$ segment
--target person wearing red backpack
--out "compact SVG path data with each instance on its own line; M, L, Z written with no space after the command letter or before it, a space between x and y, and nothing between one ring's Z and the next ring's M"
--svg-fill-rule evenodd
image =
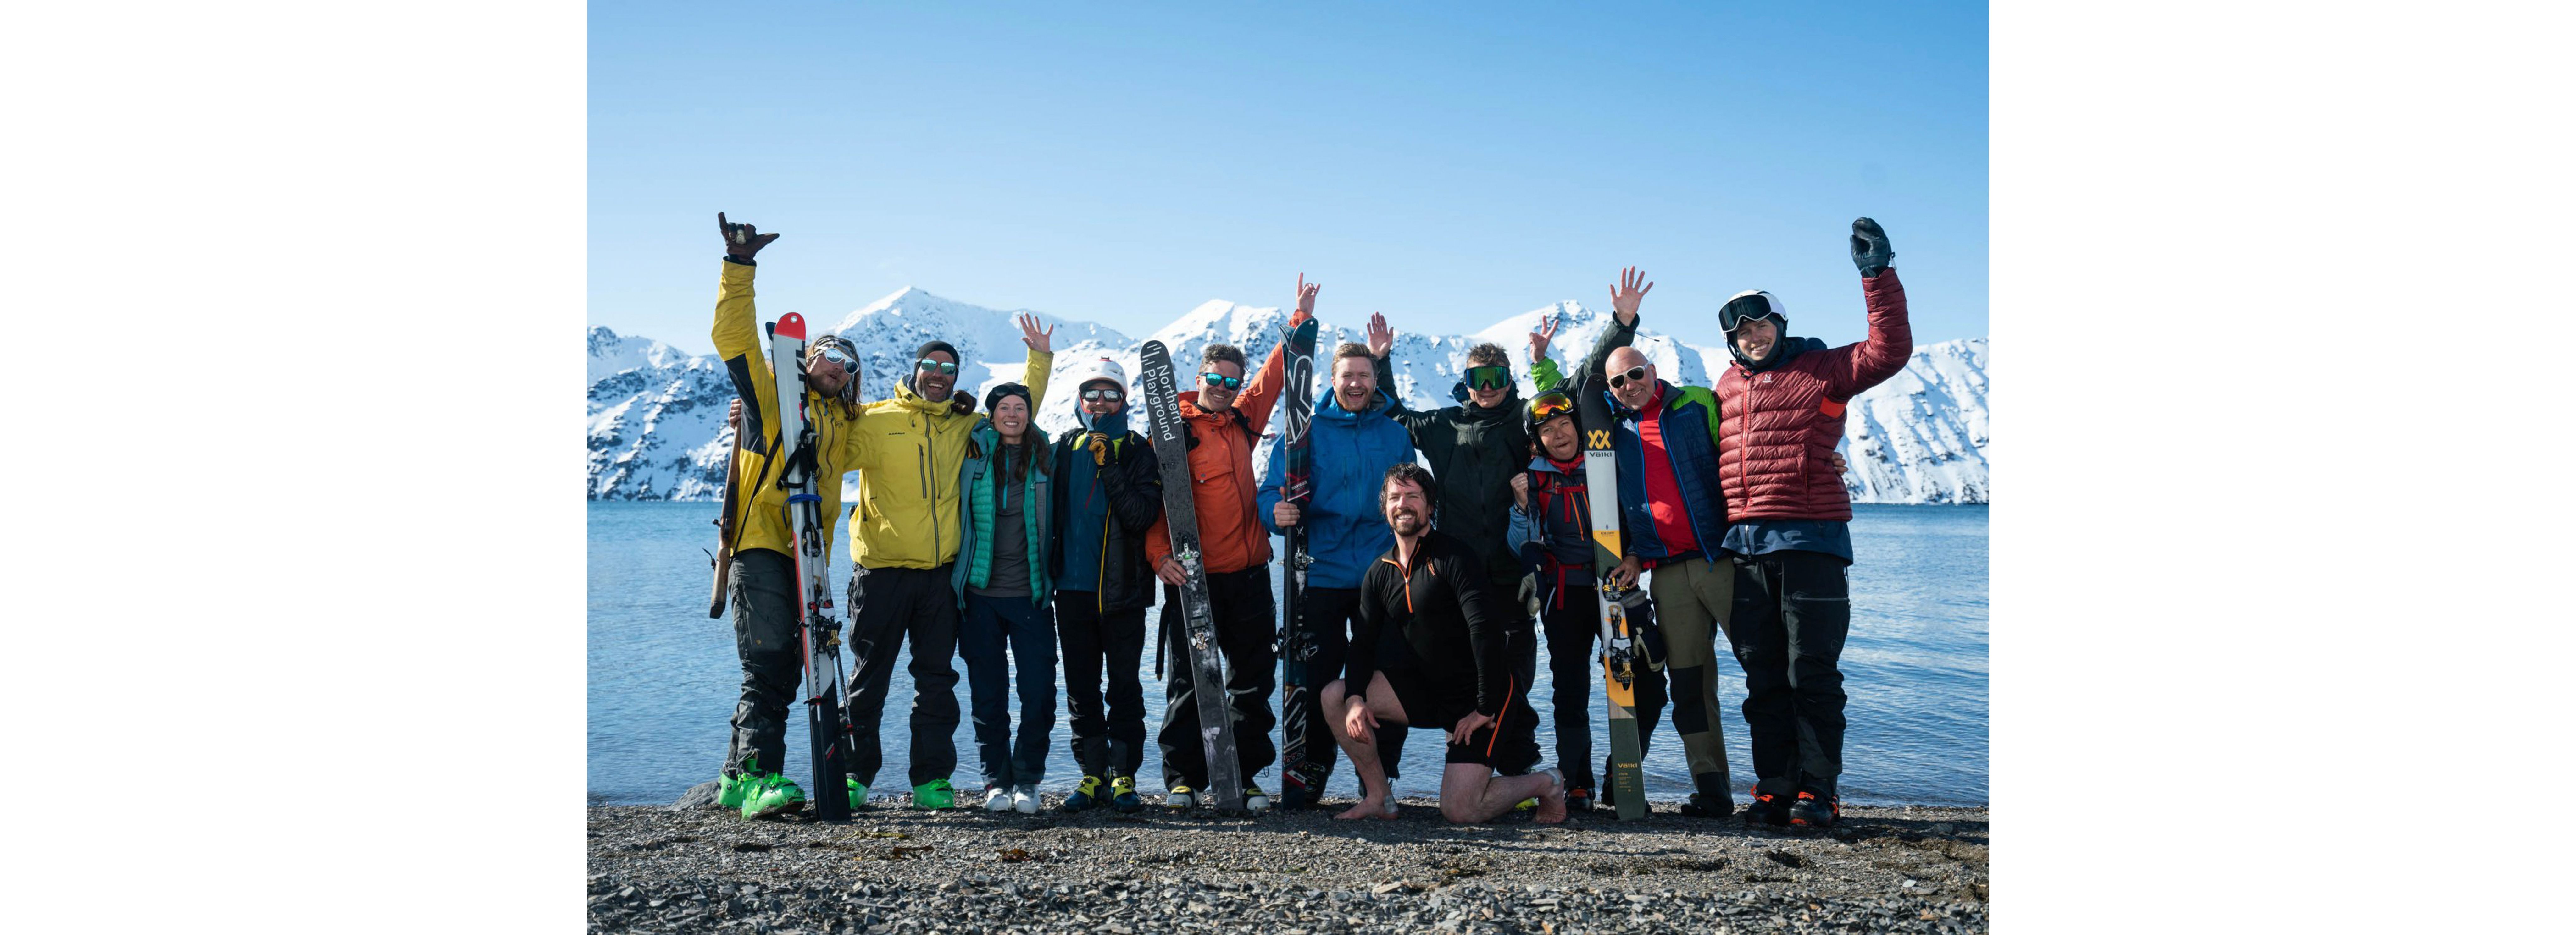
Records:
M1851 398L1902 371L1912 351L1905 293L1890 263L1893 251L1880 224L1864 216L1853 223L1849 249L1863 279L1868 335L1859 343L1828 349L1818 339L1788 336L1784 306L1771 293L1750 289L1730 298L1719 313L1734 363L1717 380L1720 421L1718 474L1729 521L1722 548L1734 556L1735 582L1726 632L1746 679L1745 715L1757 779L1746 822L1828 828L1838 820L1846 696L1837 662L1850 627L1851 499L1832 458L1844 434L1846 408Z

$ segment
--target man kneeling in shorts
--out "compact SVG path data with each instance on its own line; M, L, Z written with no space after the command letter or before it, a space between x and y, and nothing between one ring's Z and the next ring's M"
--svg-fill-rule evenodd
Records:
M1430 527L1437 486L1429 470L1410 462L1389 468L1380 484L1381 509L1393 532L1396 545L1373 562L1362 583L1344 679L1325 686L1320 697L1325 714L1344 727L1334 737L1361 777L1364 798L1337 819L1395 818L1389 785L1376 753L1375 728L1382 724L1441 727L1450 735L1439 801L1443 817L1454 823L1477 823L1503 815L1525 799L1538 798L1536 821L1553 824L1567 818L1564 784L1558 770L1498 778L1494 763L1535 761L1535 718L1504 647L1504 616L1479 558L1461 542ZM1376 650L1385 627L1394 627L1412 650L1408 667L1377 670Z

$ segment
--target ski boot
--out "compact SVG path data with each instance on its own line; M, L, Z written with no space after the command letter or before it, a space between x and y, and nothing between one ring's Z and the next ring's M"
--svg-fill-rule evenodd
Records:
M1245 788L1244 808L1250 812L1260 812L1267 811L1270 807L1270 801L1265 792L1256 785L1247 784Z
M868 786L859 782L853 777L845 777L851 809L855 811L866 806Z
M719 776L719 791L716 804L723 808L738 810L743 802L748 776L742 774L729 773Z
M1191 808L1197 804L1197 797L1187 784L1173 786L1169 789L1163 803L1168 809L1183 810Z
M1141 810L1145 805L1135 789L1132 778L1124 776L1114 778L1111 785L1112 792L1111 807L1121 813L1133 813Z
M1787 811L1788 823L1793 826L1821 829L1833 826L1839 819L1839 806L1838 797L1831 795L1819 797L1813 792L1801 790Z
M1748 825L1786 826L1790 823L1791 813L1789 807L1776 795L1764 792L1757 786L1751 793L1752 803L1742 811L1743 821Z
M1060 807L1061 811L1074 812L1087 810L1099 804L1099 792L1102 782L1098 777L1086 775L1082 778L1074 792L1069 796Z
M917 808L938 810L955 808L956 804L955 792L949 781L943 778L917 785L913 789L914 804Z
M793 782L780 775L769 773L753 774L745 780L740 813L746 819L802 810L806 805L806 794Z
M1722 819L1734 814L1734 805L1729 794L1710 795L1694 792L1685 803L1680 806L1680 814L1689 817Z

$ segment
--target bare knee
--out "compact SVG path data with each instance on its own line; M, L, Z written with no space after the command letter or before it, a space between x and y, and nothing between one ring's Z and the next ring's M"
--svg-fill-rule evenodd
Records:
M1320 705L1329 710L1337 711L1342 708L1347 697L1344 680L1336 679L1323 687L1319 693Z
M1478 822L1481 818L1472 811L1472 805L1450 801L1443 801L1440 806L1441 815L1451 824L1469 824Z

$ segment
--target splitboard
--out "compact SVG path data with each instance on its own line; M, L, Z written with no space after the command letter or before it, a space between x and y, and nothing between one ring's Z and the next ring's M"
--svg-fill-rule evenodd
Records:
M1182 639L1188 650L1205 761L1208 765L1209 789L1220 810L1243 811L1245 796L1239 769L1223 661L1216 639L1196 521L1193 481L1188 464L1189 433L1178 409L1178 390L1168 348L1160 341L1146 341L1140 351L1139 393L1143 396L1150 420L1150 439L1159 464L1165 500L1165 515L1172 555L1184 572L1184 582L1179 588L1184 626Z
M1613 573L1623 561L1623 544L1612 411L1606 397L1596 388L1578 389L1577 418L1584 439L1584 466L1594 550L1595 577L1600 590L1602 655L1608 699L1608 719L1611 753L1610 774L1605 777L1619 820L1638 820L1648 813L1641 768L1642 748L1636 712L1635 681L1640 660L1628 610L1646 600L1643 592L1633 587L1619 588L1612 584Z
M823 821L845 821L851 816L851 805L847 791L848 730L841 701L846 689L828 580L827 528L816 489L816 436L807 407L803 368L806 323L799 314L789 313L770 326L771 354L781 434L771 450L786 452L789 459L777 482L789 492L786 508L793 543L805 684L815 776L808 797Z
M1314 722L1321 719L1314 677L1330 677L1330 673L1309 674L1309 665L1320 647L1304 612L1307 571L1311 562L1304 521L1285 531L1287 562L1282 609L1282 750L1281 768L1283 808L1295 809L1311 803L1321 791L1330 773L1322 759L1308 756L1306 740ZM1286 334L1284 357L1286 380L1282 402L1287 425L1279 443L1284 446L1284 478L1281 485L1281 499L1303 510L1311 504L1312 482L1309 466L1311 421L1314 407L1313 355L1319 323L1310 318Z

